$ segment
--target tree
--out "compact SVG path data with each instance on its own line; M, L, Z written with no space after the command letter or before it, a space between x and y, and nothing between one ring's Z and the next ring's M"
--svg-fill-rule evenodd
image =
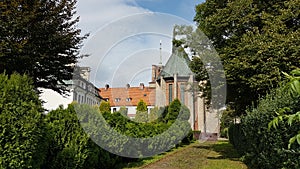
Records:
M195 20L198 24L198 28L204 32L212 42L216 50L219 54L223 62L228 86L227 91L227 103L239 113L243 114L248 106L253 103L256 104L259 97L263 96L271 89L277 87L279 82L282 78L281 71L289 72L295 68L300 66L299 58L300 44L300 35L299 26L300 20L299 16L300 12L299 10L300 2L293 0L269 0L265 1L239 0L230 1L220 0L209 0L197 6Z
M79 21L79 17L74 18L76 0L54 0L50 1L42 0L13 0L9 1L5 0L0 2L0 28L0 72L5 72L10 75L14 72L27 75L32 77L35 88L39 87L52 89L60 94L64 94L67 89L64 81L72 79L73 68L79 57L80 59L79 51L82 41L88 35L80 36L80 30L75 25Z

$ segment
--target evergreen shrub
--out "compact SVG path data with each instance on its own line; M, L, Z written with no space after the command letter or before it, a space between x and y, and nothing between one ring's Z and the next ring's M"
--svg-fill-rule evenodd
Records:
M43 110L38 96L32 84L31 79L24 75L13 74L9 76L4 74L0 74L0 168L40 168L45 158L44 147L46 147L47 141L45 134L45 125L43 121Z

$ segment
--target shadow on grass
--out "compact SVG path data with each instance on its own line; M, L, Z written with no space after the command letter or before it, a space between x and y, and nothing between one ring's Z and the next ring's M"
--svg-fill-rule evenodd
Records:
M124 164L120 164L116 169L131 168L138 168L151 163L158 161L163 158L167 155L169 155L174 152L186 147L195 142L193 140L192 142L188 144L182 143L177 145L173 148L167 151L157 155L150 157L137 159L133 159L127 158L127 160L122 160L126 162Z
M234 161L240 161L241 156L238 153L228 141L218 141L216 142L206 142L201 145L194 146L195 148L206 149L212 151L214 151L219 154L218 155L212 156L208 156L207 159L228 159Z

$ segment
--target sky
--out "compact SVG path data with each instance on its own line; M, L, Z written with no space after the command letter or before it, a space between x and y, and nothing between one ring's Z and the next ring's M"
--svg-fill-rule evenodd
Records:
M145 83L146 87L151 79L151 65L157 65L161 60L164 65L171 54L171 45L173 27L175 24L182 25L191 25L195 26L193 19L195 15L195 5L200 4L204 0L78 0L76 9L77 13L80 17L78 28L82 29L82 34L89 33L90 35L84 42L81 50L81 54L88 54L89 56L79 60L79 65L91 67L91 74L90 81L94 83L97 87L104 87L106 83L113 87L125 87L127 83L133 86L137 86L141 83ZM160 52L160 41L162 49Z

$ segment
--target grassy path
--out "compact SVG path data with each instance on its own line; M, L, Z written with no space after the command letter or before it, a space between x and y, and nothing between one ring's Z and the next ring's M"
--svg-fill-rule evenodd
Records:
M162 158L155 162L147 165L142 166L139 168L148 169L247 169L246 165L239 161L239 157L237 153L233 148L231 144L228 143L228 141L220 141L216 142L206 142L202 143L196 142L188 146L173 152L167 154Z

